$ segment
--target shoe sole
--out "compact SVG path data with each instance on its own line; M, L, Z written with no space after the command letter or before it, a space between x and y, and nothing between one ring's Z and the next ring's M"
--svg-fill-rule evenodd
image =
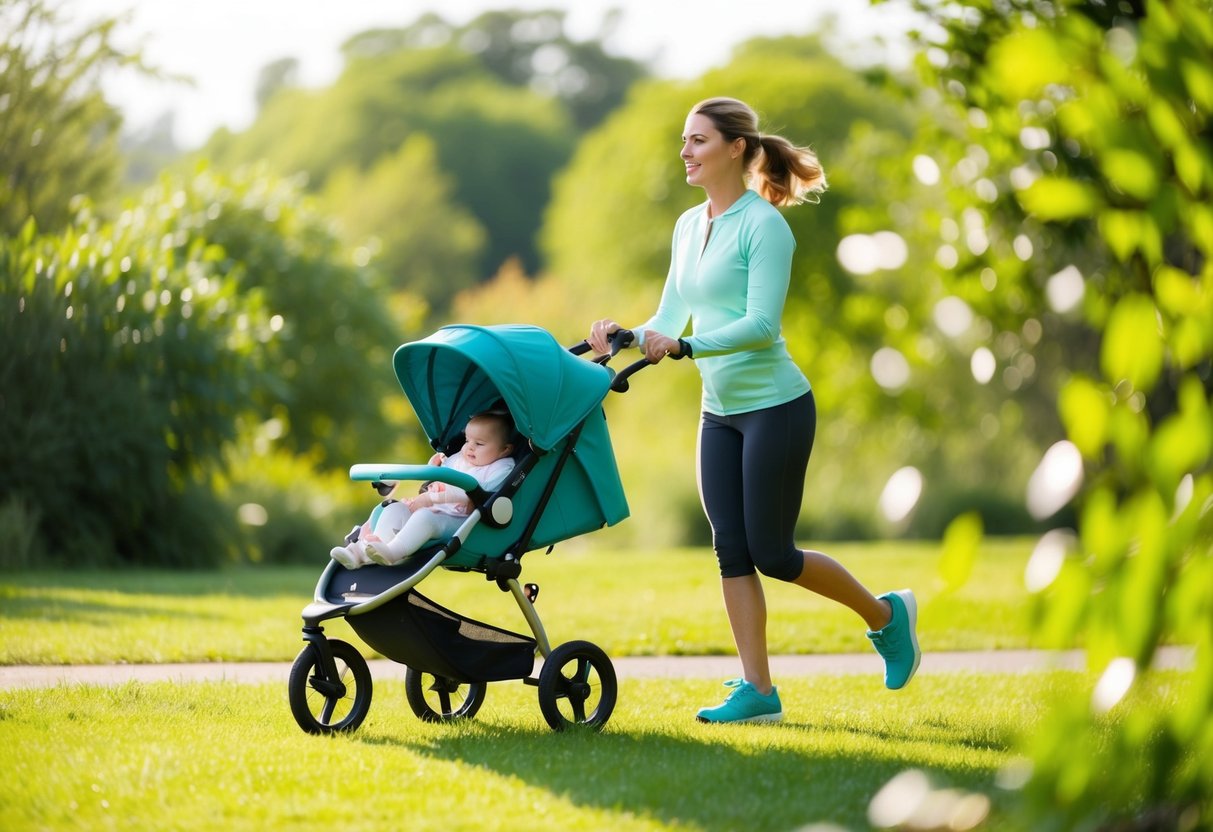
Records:
M757 715L740 719L726 720L713 720L697 715L696 720L701 723L710 724L732 724L755 723L777 723L782 721L783 715L782 711L777 713Z
M902 590L894 593L902 600L905 606L909 623L910 637L914 655L914 659L912 667L904 682L894 690L903 688L915 675L921 660L921 653L916 633L917 623L917 603L912 591L908 590Z

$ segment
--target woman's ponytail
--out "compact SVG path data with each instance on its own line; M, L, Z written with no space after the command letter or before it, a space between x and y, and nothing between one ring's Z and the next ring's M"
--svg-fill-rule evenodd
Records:
M815 154L809 149L796 146L786 139L777 135L760 134L758 139L762 152L755 157L750 168L751 184L759 194L772 204L780 207L800 204L806 201L815 201L814 197L827 188L824 172Z

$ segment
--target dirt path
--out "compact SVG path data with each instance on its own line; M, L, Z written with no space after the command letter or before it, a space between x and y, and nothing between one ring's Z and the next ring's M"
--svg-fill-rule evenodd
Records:
M0 666L0 689L8 689L81 684L115 685L130 682L174 681L183 683L209 681L244 683L287 682L290 662L262 662L248 663L220 662L210 663L44 666ZM1080 651L1056 652L1024 650L925 653L919 673L976 672L1027 672L1051 669L1084 669L1086 656ZM731 656L703 657L623 657L611 659L619 678L726 678L739 674L737 659ZM777 677L820 674L882 673L882 665L875 653L771 657L772 673ZM1185 648L1163 648L1155 665L1164 668L1192 667L1192 652ZM387 660L370 661L373 677L403 676L402 666Z

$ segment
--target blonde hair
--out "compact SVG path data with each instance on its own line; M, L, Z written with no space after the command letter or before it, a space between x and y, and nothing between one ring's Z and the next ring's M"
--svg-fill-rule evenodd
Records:
M827 188L824 172L814 152L806 147L799 147L781 136L761 134L758 129L758 116L748 105L737 99L725 97L714 97L699 102L691 109L691 115L700 114L710 119L728 143L740 138L746 140L743 161L749 182L760 195L775 206L799 205Z

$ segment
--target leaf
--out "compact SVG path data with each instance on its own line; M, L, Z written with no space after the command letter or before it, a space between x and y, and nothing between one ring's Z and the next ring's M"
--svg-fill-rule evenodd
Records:
M1111 186L1142 201L1148 201L1157 192L1159 184L1157 168L1154 163L1143 154L1134 150L1121 148L1104 152L1102 160L1102 169Z
M1107 439L1110 403L1108 398L1095 383L1085 378L1075 377L1068 382L1061 392L1059 400L1059 410L1069 438L1087 459L1097 459Z
M1128 382L1134 390L1147 391L1152 389L1161 371L1163 358L1163 346L1156 309L1152 301L1146 296L1135 294L1122 298L1113 309L1108 321L1101 352L1101 366L1107 380L1114 386L1122 382Z
M1185 59L1180 62L1180 69L1189 93L1198 106L1206 111L1213 110L1213 70L1208 65L1189 59Z
M1114 255L1121 261L1127 261L1141 244L1141 222L1139 214L1133 211L1108 210L1100 213L1098 222L1101 235Z
M1043 29L1025 29L1013 33L994 46L990 52L990 68L994 77L992 83L1013 100L1035 98L1046 85L1066 83L1069 79L1068 67L1055 36Z
M1041 178L1017 195L1024 210L1045 221L1067 221L1091 216L1095 213L1099 200L1093 188L1087 183L1067 179L1049 178Z
M948 590L956 590L966 583L971 574L983 533L983 524L980 514L974 510L955 517L949 524L944 534L939 569Z

